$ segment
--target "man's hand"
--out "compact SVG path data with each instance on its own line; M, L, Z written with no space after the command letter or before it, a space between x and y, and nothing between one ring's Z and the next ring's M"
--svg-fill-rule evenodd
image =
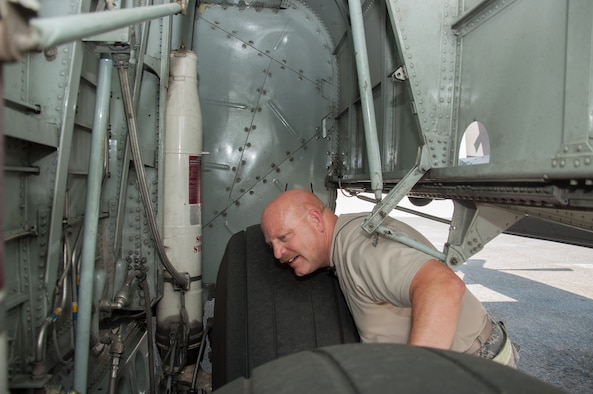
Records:
M413 345L445 349L450 349L457 326L462 298L466 290L464 282L448 267L436 260L429 260L419 270L412 281L410 287L410 298L412 306L412 325L408 344Z

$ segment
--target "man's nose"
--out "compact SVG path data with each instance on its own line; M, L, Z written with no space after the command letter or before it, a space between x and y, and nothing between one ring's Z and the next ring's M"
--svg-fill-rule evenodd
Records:
M277 259L281 259L284 253L284 248L276 243L274 243L273 246L274 257Z

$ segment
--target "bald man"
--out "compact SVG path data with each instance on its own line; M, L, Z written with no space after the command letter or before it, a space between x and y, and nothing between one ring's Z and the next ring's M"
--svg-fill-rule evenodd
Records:
M493 321L479 301L468 291L463 281L448 267L426 254L397 242L380 237L376 239L362 229L361 225L368 213L335 216L314 194L302 189L294 189L281 194L264 209L261 219L261 226L266 242L272 247L275 257L292 268L297 276L304 276L321 269L332 269L336 274L363 342L390 342L445 349L472 354L515 367L517 355L502 325ZM429 245L429 241L416 231L402 222L387 218L384 224L398 232Z

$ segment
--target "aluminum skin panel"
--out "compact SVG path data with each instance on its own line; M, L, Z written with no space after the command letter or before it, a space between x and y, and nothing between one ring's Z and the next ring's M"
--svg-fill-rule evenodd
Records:
M301 187L314 190L324 196L329 196L325 184L326 171L331 162L331 136L322 138L322 120L335 111L337 96L337 66L332 55L333 43L324 26L310 9L297 1L285 9L249 8L203 5L198 11L194 43L198 58L199 90L204 122L204 159L203 187L206 191L203 198L204 240L203 253L205 282L213 282L227 241L232 234L260 221L260 215L263 208L272 198L287 188Z

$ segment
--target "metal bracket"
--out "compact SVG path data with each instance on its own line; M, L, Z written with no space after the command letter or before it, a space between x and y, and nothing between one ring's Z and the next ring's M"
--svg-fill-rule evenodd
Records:
M388 194L381 202L376 205L372 212L365 220L362 225L363 229L370 234L376 231L388 215L409 192L413 187L431 167L429 150L425 144L419 148L416 164L392 190Z
M484 245L518 221L527 215L515 212L493 205L476 203L472 201L454 201L454 211L449 234L448 240L444 248L444 252L446 256L445 261L448 266L452 268L456 268L463 264L467 259L478 252L483 249Z
M407 80L408 76L406 71L405 66L401 65L403 66L398 67L394 72L389 75L392 81L397 82L402 82Z
M175 291L189 291L191 285L192 279L189 273L187 272L182 272L179 274L186 278L185 282L184 283L180 283L176 281L172 278L173 286Z
M327 139L329 132L330 127L328 127L328 119L333 119L334 115L333 112L331 112L322 119L321 130L322 128L322 137L323 139Z

